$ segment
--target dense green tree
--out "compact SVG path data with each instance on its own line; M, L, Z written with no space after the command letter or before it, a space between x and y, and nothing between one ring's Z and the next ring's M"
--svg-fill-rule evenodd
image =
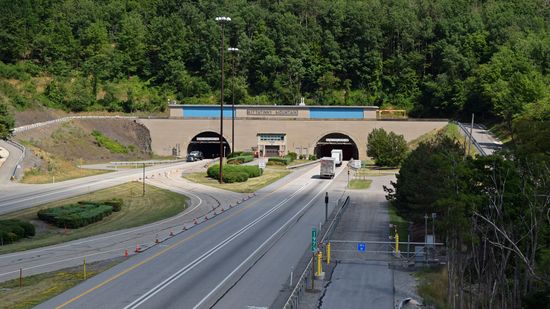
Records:
M406 157L407 151L407 144L403 136L404 135L398 135L393 132L388 133L382 128L375 129L369 133L368 138L367 151L367 155L373 158L376 165L381 166L396 167L400 165Z
M6 139L11 136L11 130L13 129L15 122L13 118L9 113L6 105L2 103L0 103L0 139Z
M225 26L226 45L240 48L237 72L242 97L238 102L296 104L302 96L314 104L373 105L406 109L414 116L457 117L476 113L476 118L505 120L511 128L512 120L524 114L540 119L538 109L548 106L550 65L550 4L543 0L475 1L471 0L359 1L333 0L230 1L163 1L69 0L41 1L1 1L0 9L0 62L14 66L23 61L38 64L42 75L69 81L72 75L88 79L95 100L103 100L106 85L125 84L128 78L138 78L152 97L176 98L186 103L215 103L220 86L220 26L213 19L220 14L230 16L233 20ZM126 101L126 91L117 91L116 102ZM158 105L149 103L136 105L154 109ZM230 76L229 56L225 71ZM39 95L30 101L44 100Z

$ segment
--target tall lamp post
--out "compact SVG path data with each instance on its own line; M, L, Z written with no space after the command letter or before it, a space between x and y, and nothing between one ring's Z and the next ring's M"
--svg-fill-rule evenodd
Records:
M234 131L235 133L235 122L234 124L235 116L235 61L236 55L239 50L238 48L229 47L227 52L234 53L233 57L232 58L232 106L232 141L231 152L235 151L234 141L235 141Z
M216 17L215 20L220 23L221 27L221 71L221 83L220 106L220 128L219 145L220 149L219 154L220 152L219 184L223 183L223 157L224 153L223 138L223 114L224 92L224 53L225 49L224 40L224 29L225 23L230 22L232 18L224 16Z

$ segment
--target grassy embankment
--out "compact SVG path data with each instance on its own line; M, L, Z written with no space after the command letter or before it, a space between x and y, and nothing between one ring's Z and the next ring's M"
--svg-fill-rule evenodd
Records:
M132 182L83 195L3 215L0 219L18 219L30 221L36 225L36 235L28 239L23 239L15 243L0 247L0 254L31 249L60 243L117 230L139 226L177 215L186 208L188 198L179 194L151 186L146 186L146 194L142 197L142 184L137 182ZM37 211L41 209L60 206L75 203L79 201L98 201L107 200L120 197L123 201L122 211L116 212L100 221L82 228L65 230L42 222L37 217Z
M457 125L453 123L449 123L444 127L442 129L430 131L411 141L408 144L409 149L415 149L422 142L426 142L431 140L435 138L438 134L442 134L451 138L459 142L462 146L467 146L468 140L460 133L460 129ZM471 146L469 154L473 156L477 153L474 146Z
M222 189L240 193L252 193L272 183L289 174L290 172L285 170L266 168L261 176L253 178L249 178L246 182L226 183L220 185L218 181L207 176L205 172L200 172L184 175L184 178L194 182Z
M83 266L78 266L65 269L58 271L25 277L21 289L19 286L19 279L10 280L0 284L0 309L22 309L31 308L71 288L84 281ZM117 259L92 263L86 265L86 277L90 278L110 268L123 261L125 258L115 258Z
M416 276L419 280L419 284L417 288L417 292L424 299L424 304L433 306L438 309L444 309L451 308L448 303L447 299L448 279L447 267L443 267L439 268L422 270L415 273Z

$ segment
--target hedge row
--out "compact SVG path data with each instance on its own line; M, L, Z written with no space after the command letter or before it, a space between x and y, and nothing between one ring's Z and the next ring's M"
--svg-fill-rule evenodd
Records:
M29 222L19 220L15 219L10 219L6 220L0 220L0 242L2 245L12 243L22 238L26 237L30 237L35 235L35 229L34 225Z
M117 199L100 202L94 202L82 201L75 204L40 210L37 215L42 220L61 228L78 228L100 221L105 217L111 215L113 211L120 211L122 204L122 200Z
M262 175L262 170L257 166L252 166L230 165L224 165L223 170L223 181L227 183L239 182L243 182L248 180L248 178L253 178ZM210 178L219 179L219 165L213 165L207 169L207 174Z
M242 156L237 156L229 159L227 160L227 164L241 164L253 161L253 156L251 155L240 155Z
M233 152L229 155L226 157L229 159L242 156L251 156L255 155L251 152L246 152L241 151L237 152Z

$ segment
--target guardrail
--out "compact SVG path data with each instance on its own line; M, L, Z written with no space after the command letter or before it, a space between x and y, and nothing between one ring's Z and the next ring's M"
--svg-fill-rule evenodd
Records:
M138 117L132 116L69 116L51 120L18 127L13 129L13 133L17 133L25 131L44 126L52 124L65 122L76 119L138 119Z
M310 276L312 259L310 259L306 266L304 270L300 276L295 286L287 300L285 304L282 308L285 309L295 309L299 307L300 300L306 288L307 284L307 278ZM331 236L338 223L340 220L342 213L342 211L348 204L349 206L350 198L348 195L331 221L330 225L328 227L324 232L323 236L320 240L322 244L327 238Z
M119 166L144 165L142 164L149 165L153 165L166 164L184 162L187 160L185 159L178 159L174 160L156 160L136 161L129 161L111 162L110 161L109 166Z
M461 123L457 121L452 121L456 124L457 124L464 133L466 136L466 137L470 139L480 155L484 156L488 155L486 153L479 143L475 140L466 127Z
M21 150L22 153L17 162L12 173L12 179L15 178L16 173L18 168L23 160L25 156L26 148L25 146L14 141L10 140L6 140L6 142L17 148Z

